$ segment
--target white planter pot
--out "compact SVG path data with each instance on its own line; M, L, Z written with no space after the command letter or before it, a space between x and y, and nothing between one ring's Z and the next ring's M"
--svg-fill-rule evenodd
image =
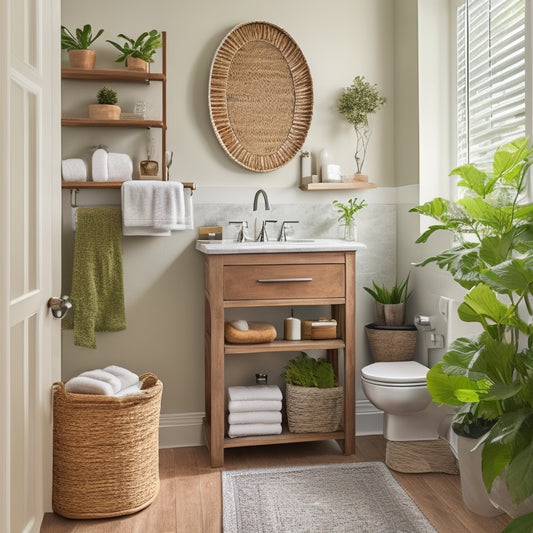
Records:
M533 496L530 497L523 502L516 508L513 503L504 480L502 477L497 477L494 481L489 497L490 502L496 507L513 518L533 512Z
M492 517L502 514L504 512L492 504L483 482L481 464L481 456L482 446L472 451L479 439L468 438L457 434L457 451L460 474L462 494L464 503L467 508L475 513L483 516Z

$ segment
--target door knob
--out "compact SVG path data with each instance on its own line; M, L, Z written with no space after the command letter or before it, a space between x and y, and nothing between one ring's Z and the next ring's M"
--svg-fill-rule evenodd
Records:
M72 308L72 304L68 295L65 295L59 298L57 297L53 297L48 300L48 306L50 309L54 318L61 319L65 317L69 309Z

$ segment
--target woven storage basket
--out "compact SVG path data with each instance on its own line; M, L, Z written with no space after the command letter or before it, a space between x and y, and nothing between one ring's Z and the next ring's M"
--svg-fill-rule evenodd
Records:
M140 378L143 382L142 393L132 396L122 397L69 393L62 382L54 383L53 482L52 507L56 513L68 518L83 519L111 517L134 513L146 507L153 502L159 492L159 418L163 384L153 374L145 374Z
M413 359L417 336L417 330L415 326L403 326L399 327L379 326L374 324L370 324L364 327L369 343L372 356L375 362L384 362L405 361Z
M343 411L343 387L336 387L323 389L314 387L301 387L286 383L286 408L289 431L295 433L324 432L333 432L338 430L341 423Z

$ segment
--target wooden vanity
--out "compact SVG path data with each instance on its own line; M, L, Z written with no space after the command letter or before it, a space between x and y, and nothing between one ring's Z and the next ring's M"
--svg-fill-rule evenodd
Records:
M205 409L204 429L212 467L224 466L224 448L336 439L346 456L355 452L355 250L365 246L355 243L342 245L343 241L336 241L336 246L310 246L294 252L289 246L273 253L246 253L241 250L226 252L217 244L196 247L205 254ZM284 426L282 434L276 435L230 438L226 437L225 424L225 383L224 368L225 358L235 354L250 354L310 350L325 350L329 361L334 365L336 375L339 376L339 361L341 361L344 379L344 412L341 430L330 433L292 433ZM224 340L225 310L231 308L299 306L331 306L331 316L338 321L337 339L327 340L275 341L265 344L226 344Z

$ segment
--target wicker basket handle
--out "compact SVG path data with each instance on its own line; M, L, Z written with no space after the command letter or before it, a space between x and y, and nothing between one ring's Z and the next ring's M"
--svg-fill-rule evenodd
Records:
M139 378L143 383L141 390L145 390L150 388L154 386L159 380L158 377L151 373L146 373L141 375L140 374Z

